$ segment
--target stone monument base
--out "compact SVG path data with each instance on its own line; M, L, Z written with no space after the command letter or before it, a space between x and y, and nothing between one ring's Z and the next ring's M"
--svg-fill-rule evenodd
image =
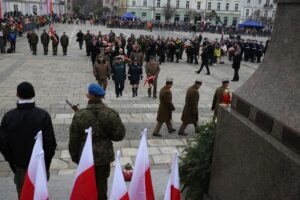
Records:
M288 148L272 136L259 128L247 119L235 111L229 108L219 107L218 119L223 119L218 122L213 156L212 171L209 192L210 200L300 200L300 156Z

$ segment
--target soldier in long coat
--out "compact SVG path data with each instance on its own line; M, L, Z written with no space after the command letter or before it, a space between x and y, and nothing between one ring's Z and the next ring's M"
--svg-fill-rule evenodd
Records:
M59 37L56 32L55 30L51 37L52 43L52 45L53 55L57 55L57 49L59 42Z
M32 46L33 55L37 55L36 51L37 53L37 45L39 40L38 36L34 31L34 29L31 34L30 40L32 41L30 42Z
M132 84L132 97L138 96L138 91L139 81L142 80L143 76L143 74L142 65L139 64L137 59L133 57L132 64L129 65L128 74L128 78L130 81L131 86Z
M67 48L69 44L69 39L65 32L63 32L63 34L60 39L61 44L63 52L63 55L67 55Z
M157 98L157 83L158 75L160 71L159 63L154 60L154 57L150 57L150 62L146 63L145 68L146 73L147 77L148 78L152 76L156 76L155 77L152 83L149 87L148 90L148 97L151 97L152 87L153 85L153 98Z
M88 56L90 56L90 47L92 39L92 34L91 36L89 29L86 34L85 33L84 37L86 48L87 57Z
M196 80L194 84L190 87L188 89L186 94L185 103L181 119L182 120L182 124L179 130L178 134L181 135L187 135L184 131L186 128L188 124L193 124L196 130L198 119L198 109L199 95L199 91L198 91L202 84L202 82L198 80Z
M166 80L166 84L160 91L159 98L160 102L158 111L157 116L157 124L153 132L153 136L157 136L159 137L163 136L159 133L163 123L166 123L167 128L169 133L176 131L173 127L172 122L171 124L172 116L172 111L176 110L172 102L172 93L170 89L171 88L173 84L173 80L169 78Z
M215 92L212 104L211 110L214 111L213 122L214 120L214 123L217 118L218 109L218 105L222 103L223 96L224 92L228 87L229 85L229 81L228 79L224 79L222 82L222 86L218 87Z
M47 55L48 53L48 46L50 41L50 37L49 36L46 32L46 30L43 30L43 34L42 32L40 39L41 37L41 42L43 46L44 51L44 55Z
M92 142L94 162L95 175L98 197L99 200L107 200L107 182L110 172L110 166L114 159L114 151L112 141L121 141L125 136L126 130L117 112L105 105L102 101L105 95L105 91L98 84L91 84L88 89L88 104L86 108L82 109L75 113L70 127L69 146L69 150L72 161L78 164L80 159L81 154L86 141L87 135L84 131L90 127L92 128Z
M105 90L106 90L108 82L107 79L110 79L111 68L109 63L106 62L103 56L97 56L97 60L94 66L94 70L93 71L97 81L98 81L98 84Z
M116 97L122 96L122 93L124 89L124 85L126 77L126 66L124 62L123 62L121 57L116 57L116 61L112 64L112 78L115 84L115 89Z

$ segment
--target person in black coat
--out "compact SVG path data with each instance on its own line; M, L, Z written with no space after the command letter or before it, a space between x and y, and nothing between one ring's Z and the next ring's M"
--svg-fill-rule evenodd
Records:
M93 67L94 67L95 61L98 54L100 54L100 45L96 37L94 35L92 41L90 45L91 59Z
M77 38L77 40L76 40L79 44L79 48L82 49L84 39L84 35L80 29L76 36Z
M38 132L42 130L44 156L45 158L45 165L48 176L49 176L49 170L52 159L55 153L56 146L57 146L51 118L48 112L40 108L36 107L33 98L35 94L33 86L27 82L21 82L17 88L17 95L19 98L16 108L6 113L2 119L0 131L0 150L6 160L15 174L14 181L20 198L20 195L25 176L29 163L35 142L35 138Z
M132 85L132 97L138 96L137 90L138 92L139 81L143 79L143 73L142 66L138 64L138 61L135 57L132 62L133 63L129 65L128 74L128 78L130 81L130 85Z
M240 46L237 44L234 45L235 52L233 58L233 62L232 67L234 70L234 76L232 80L233 81L239 81L239 75L238 73L240 68L241 60L241 55L240 55L241 53Z
M209 50L208 45L204 44L203 48L202 49L201 57L202 61L200 69L198 71L194 71L199 74L200 74L200 73L205 65L207 71L207 75L210 75L210 72L208 64L209 60Z

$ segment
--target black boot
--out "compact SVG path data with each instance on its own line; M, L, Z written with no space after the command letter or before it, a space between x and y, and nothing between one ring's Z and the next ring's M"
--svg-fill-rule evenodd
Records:
M138 96L138 92L137 94L138 88L135 88L135 96Z
M135 88L132 88L132 97L135 97Z

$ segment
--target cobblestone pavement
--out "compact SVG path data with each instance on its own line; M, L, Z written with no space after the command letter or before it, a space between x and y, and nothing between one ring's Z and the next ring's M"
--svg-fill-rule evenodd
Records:
M85 51L79 49L76 39L76 34L80 29L85 33L88 29L93 33L100 31L107 33L111 30L101 26L90 26L56 25L57 32L60 36L65 30L70 39L70 43L67 56L62 56L62 50L59 46L58 56L43 55L41 42L38 46L38 56L32 56L30 52L26 37L17 39L16 54L0 54L0 117L10 109L14 108L17 100L16 95L16 86L22 81L29 81L34 85L36 92L36 105L45 109L51 114L58 143L58 148L51 166L52 174L72 174L76 167L71 161L67 150L68 130L74 112L65 104L65 98L75 104L79 104L82 109L88 103L85 94L89 83L96 82L92 74L92 67L90 58L85 56ZM115 98L113 83L110 79L106 97L104 101L108 106L117 110L126 126L127 132L125 140L114 144L115 149L121 149L122 155L121 160L122 164L134 162L141 131L146 127L149 131L148 138L150 158L153 165L164 165L168 167L171 160L170 154L176 149L182 151L187 141L194 133L193 126L188 127L187 131L190 135L186 137L182 137L175 134L168 134L165 126L161 131L163 139L152 138L151 132L156 122L156 114L158 107L158 99L147 98L147 89L140 83L139 97L131 98L131 89L128 80L126 80L124 96L119 98ZM199 115L201 123L210 120L212 115L210 108L215 89L220 85L223 78L231 78L234 73L228 60L222 65L211 66L211 76L204 75L206 70L199 75L194 72L200 66L185 63L185 58L178 63L162 63L161 72L158 79L158 90L163 86L167 77L174 77L174 84L172 89L173 95L173 100L176 110L173 115L174 127L179 129L181 114L184 104L186 90L196 79L200 79L204 82L200 90ZM138 34L150 34L157 36L191 37L190 33L164 32L155 31L151 33L143 30L112 29L118 36L121 32L128 37L131 33ZM240 82L230 83L231 92L235 91L241 84L251 76L258 66L254 63L242 63L240 71ZM0 155L0 177L12 176L7 164ZM203 37L220 38L220 35L204 34ZM38 30L38 36L43 30ZM52 48L49 44L50 52L52 52Z

